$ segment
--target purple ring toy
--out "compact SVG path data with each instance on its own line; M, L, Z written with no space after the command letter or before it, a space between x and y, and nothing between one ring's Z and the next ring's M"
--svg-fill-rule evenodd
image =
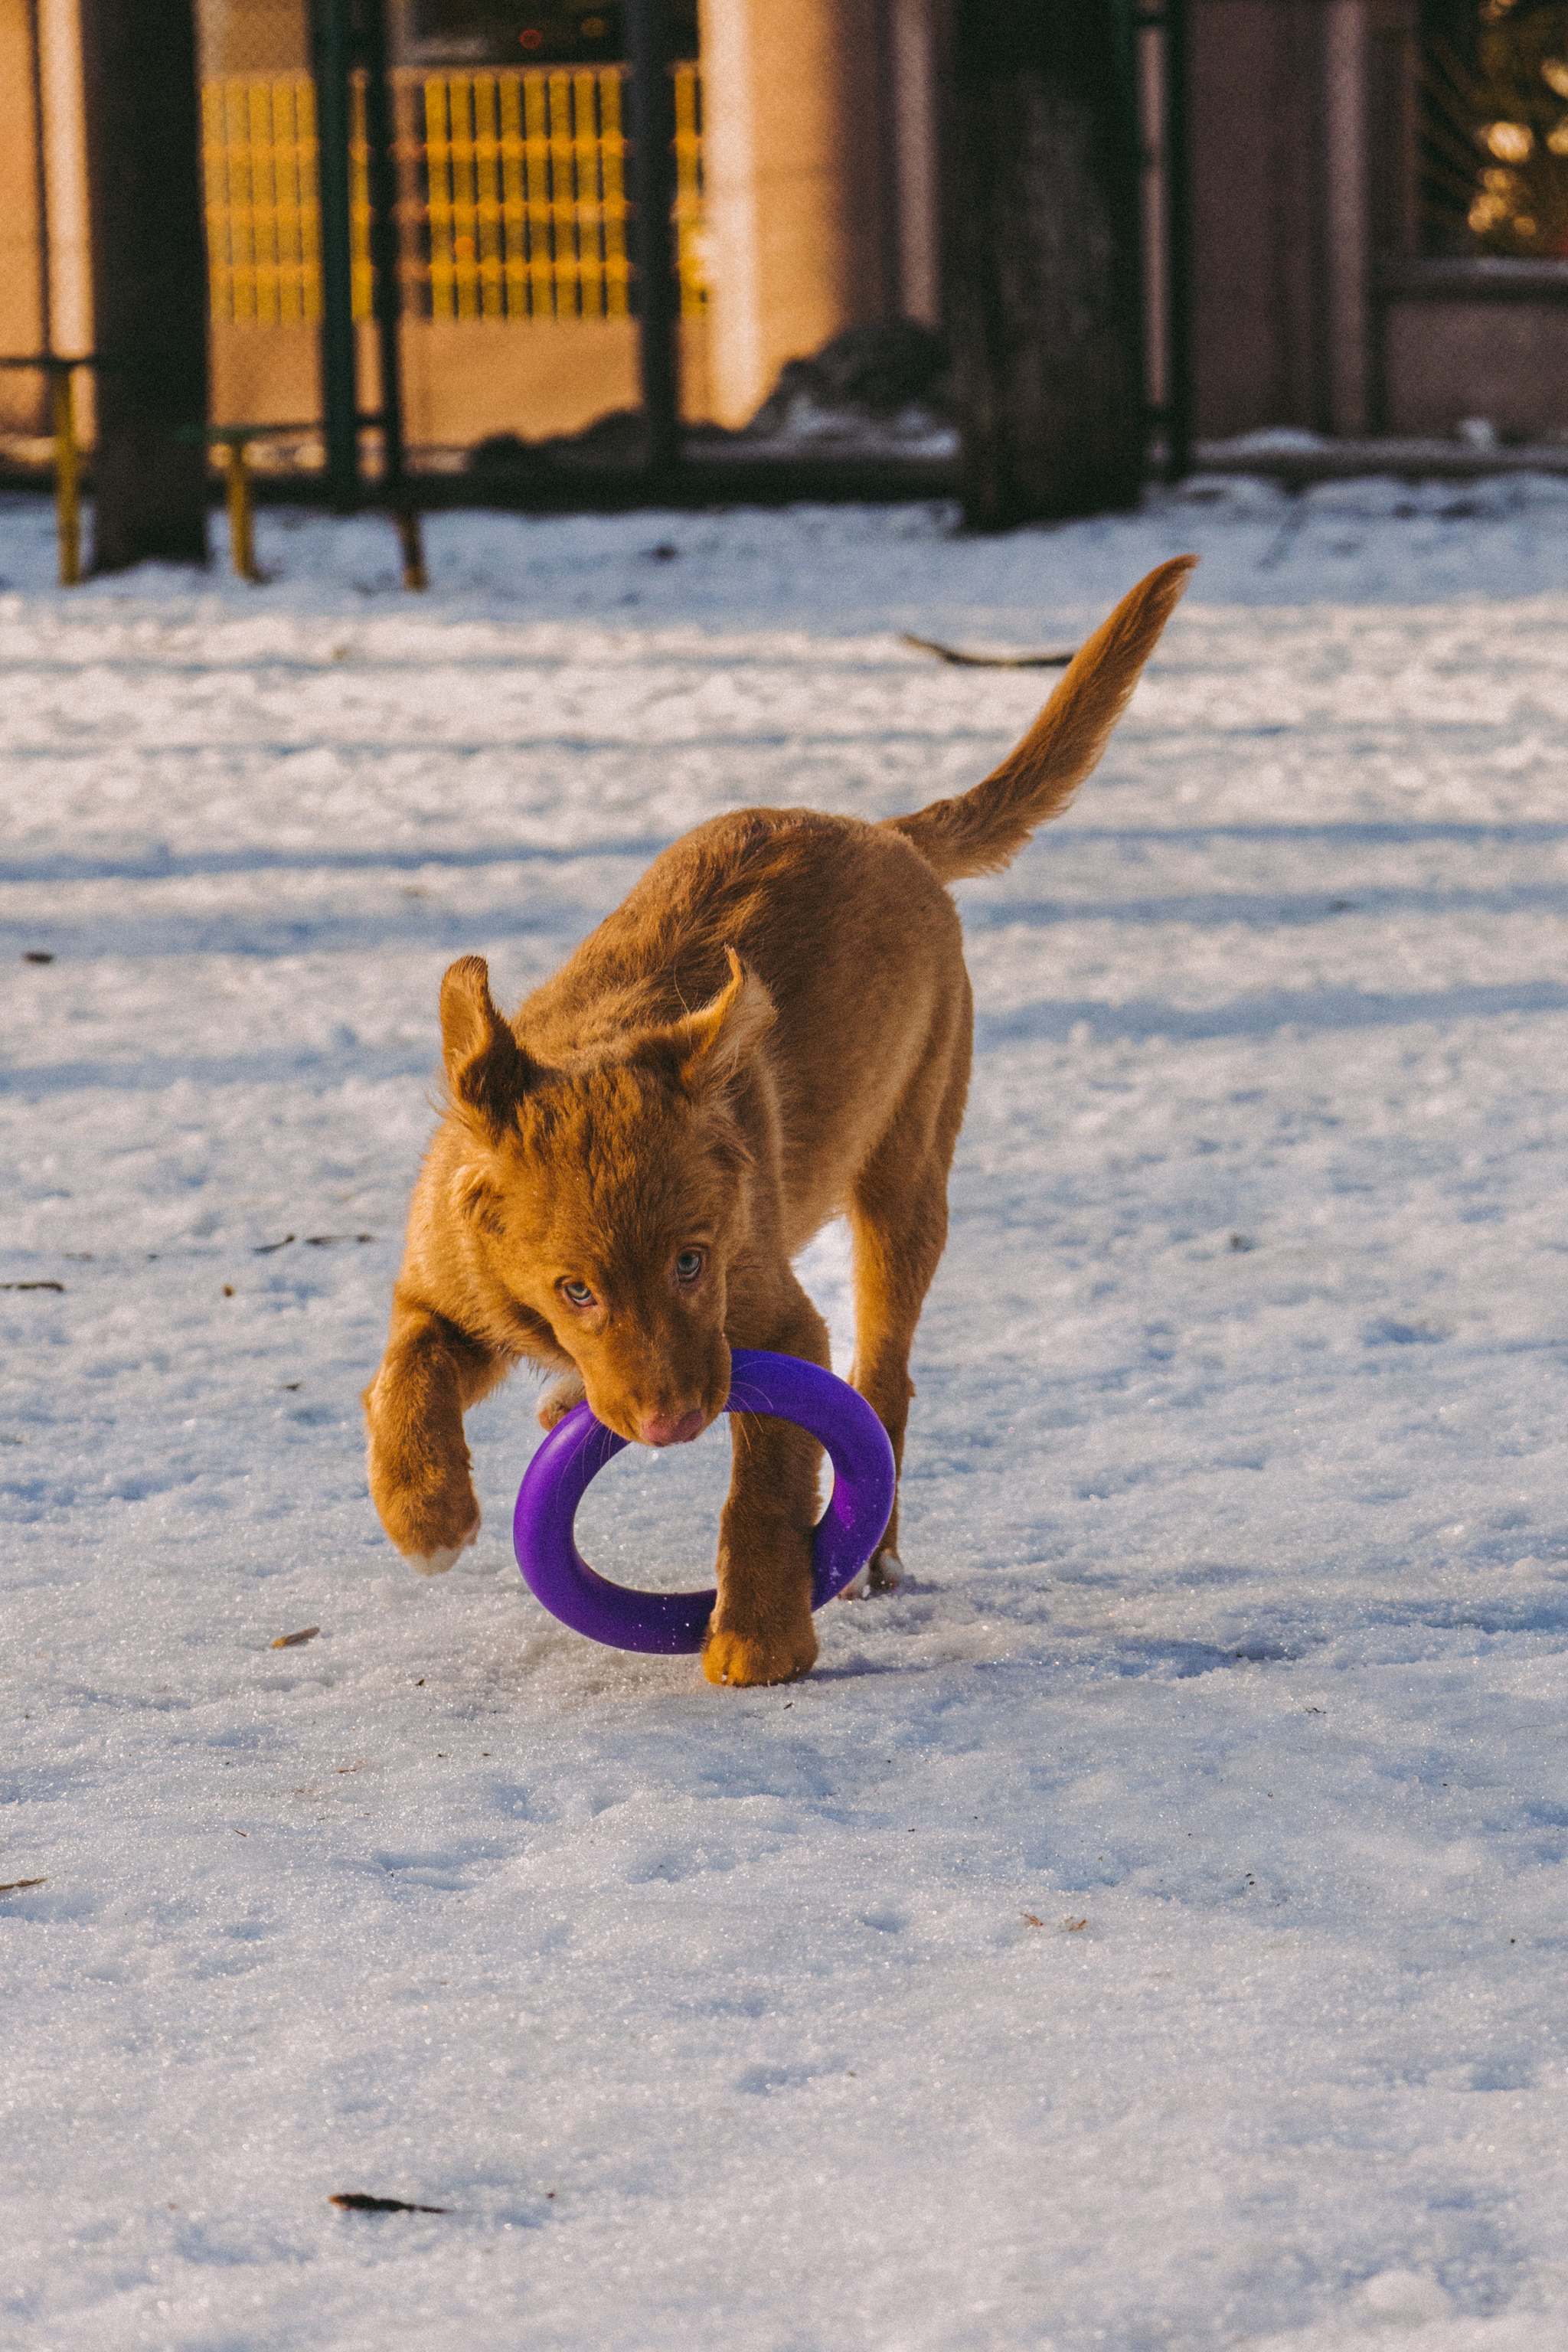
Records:
M600 1576L584 1562L573 1538L575 1513L591 1479L629 1442L600 1423L585 1402L567 1414L539 1447L522 1479L514 1516L514 1546L521 1574L537 1599L562 1622L600 1643L635 1651L670 1654L700 1650L717 1592L658 1593L621 1587ZM764 1350L733 1349L731 1391L724 1409L784 1419L810 1432L827 1450L836 1475L832 1496L815 1533L812 1607L817 1609L841 1591L865 1565L885 1529L894 1497L896 1476L890 1441L871 1406L837 1375L802 1360Z

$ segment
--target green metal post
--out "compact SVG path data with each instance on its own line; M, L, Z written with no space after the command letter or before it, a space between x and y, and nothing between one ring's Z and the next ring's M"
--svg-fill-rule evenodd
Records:
M1153 417L1148 411L1148 341L1146 320L1146 289L1149 257L1144 249L1143 146L1139 80L1138 37L1141 25L1146 22L1142 0L1111 0L1117 74L1120 84L1120 133L1125 157L1120 231L1128 257L1128 294L1138 355L1138 374L1145 406L1145 440Z
M363 0L363 14L371 247L379 358L380 411L384 454L382 481L395 509L402 489L405 458L400 346L401 289L399 275L400 240L397 215L397 179L388 72L384 0Z
M351 38L347 0L314 0L313 36L316 94L322 301L321 368L328 489L331 504L341 514L355 511L360 500L359 441L355 331L353 323L350 173L351 97Z
M1168 328L1166 377L1168 479L1179 480L1191 471L1193 421L1193 315L1192 285L1189 0L1165 0L1165 195Z
M636 264L640 386L647 437L646 458L650 476L666 476L678 463L679 449L678 312L671 217L675 197L674 110L665 0L626 0L624 15L626 45L631 73L633 251Z

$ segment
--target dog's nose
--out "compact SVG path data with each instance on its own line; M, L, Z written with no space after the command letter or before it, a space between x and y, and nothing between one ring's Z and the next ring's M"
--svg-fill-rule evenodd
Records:
M645 1416L641 1423L641 1440L647 1444L659 1447L693 1441L703 1428L703 1416L700 1408L693 1408L678 1417L672 1414L656 1413Z

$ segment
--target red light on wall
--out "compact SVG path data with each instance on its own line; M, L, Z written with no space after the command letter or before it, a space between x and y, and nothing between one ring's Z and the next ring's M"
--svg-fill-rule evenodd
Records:
M543 37L542 30L536 27L529 27L522 30L520 36L521 46L529 50L536 49L542 45Z

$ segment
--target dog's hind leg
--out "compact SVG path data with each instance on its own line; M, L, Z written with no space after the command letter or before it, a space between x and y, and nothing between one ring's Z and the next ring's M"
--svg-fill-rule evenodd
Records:
M856 1348L851 1383L873 1405L888 1432L900 1477L910 1399L909 1356L923 1303L945 1245L948 1221L947 1179L964 1108L969 1073L971 1015L966 984L944 1038L936 1041L918 1068L882 1140L855 1181L847 1213L853 1244ZM896 1587L903 1575L899 1557L899 1502L897 1490L888 1525L867 1569L847 1590L847 1597Z

